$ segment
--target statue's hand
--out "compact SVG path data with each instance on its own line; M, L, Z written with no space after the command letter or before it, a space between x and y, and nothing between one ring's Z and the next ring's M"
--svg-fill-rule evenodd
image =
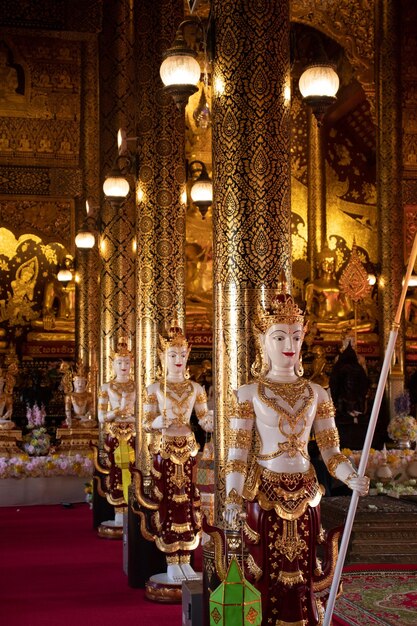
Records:
M365 496L368 494L369 488L370 479L366 476L360 477L355 473L348 477L347 481L347 486L353 491L357 491L360 496Z
M43 321L44 329L48 331L52 331L55 326L55 318L53 314L51 313L46 313L43 317Z
M169 418L165 415L161 414L154 419L152 423L152 428L157 430L161 430L165 428L168 428L171 422Z
M199 424L205 432L209 432L209 433L213 432L214 426L214 412L212 409L207 411L206 415L200 420L199 419Z

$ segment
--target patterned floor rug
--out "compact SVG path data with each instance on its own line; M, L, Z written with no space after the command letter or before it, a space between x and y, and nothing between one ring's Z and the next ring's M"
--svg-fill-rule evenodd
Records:
M404 566L388 565L386 566L350 566L345 569L343 575L343 593L337 600L334 612L333 621L333 626L417 626L417 566Z

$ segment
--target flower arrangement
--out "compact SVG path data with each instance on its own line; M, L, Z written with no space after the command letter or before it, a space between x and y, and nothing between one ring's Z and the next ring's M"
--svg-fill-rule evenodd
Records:
M88 456L76 455L72 456L55 454L47 456L37 457L29 457L26 455L23 454L8 458L0 457L0 479L5 478L14 478L21 479L31 477L75 476L80 477L91 478L93 471L93 460Z
M375 450L371 447L369 454L367 465L365 472L372 480L377 480L376 476L376 472L379 467L385 463L389 466L394 477L399 477L400 482L406 479L406 469L414 455L414 450L408 449ZM347 456L355 467L359 466L362 451L353 451L347 448L343 448L342 453Z
M31 456L44 456L48 454L50 447L50 437L44 425L45 423L46 412L43 405L40 407L35 403L32 408L27 404L26 416L27 420L27 428L29 429L29 433L23 438L23 448L26 453Z
M387 431L390 438L397 442L409 442L415 440L417 437L417 422L415 418L410 415L410 398L408 392L404 392L397 397L394 401L395 416L389 423ZM406 444L408 448L410 443Z
M32 429L38 427L43 427L45 423L46 412L44 405L39 406L35 403L32 408L27 404L26 416L27 422L27 428Z

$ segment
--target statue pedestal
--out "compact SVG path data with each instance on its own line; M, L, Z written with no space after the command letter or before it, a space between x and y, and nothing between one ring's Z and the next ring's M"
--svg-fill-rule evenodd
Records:
M59 451L64 453L65 452L71 454L85 454L91 452L91 448L90 443L98 443L99 432L97 427L83 427L81 428L58 428L56 432L56 436L59 443Z
M145 583L145 594L146 598L152 601L160 603L182 603L182 582L176 583L169 579L166 573L161 573L153 576Z
M6 457L10 457L14 456L18 454L22 454L22 449L19 448L17 444L18 441L22 441L22 431L14 428L14 423L10 423L12 424L12 428L8 429L0 429L0 456Z
M122 539L124 532L124 508L117 507L115 510L115 519L111 520L103 521L98 528L98 535L103 538L112 539Z

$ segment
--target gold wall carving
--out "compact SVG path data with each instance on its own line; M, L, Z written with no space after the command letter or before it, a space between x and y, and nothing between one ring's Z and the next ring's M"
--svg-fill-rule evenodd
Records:
M289 133L290 129L289 102L285 100L285 87L289 87L289 7L287 2L254 3L249 0L234 2L214 0L212 7L216 33L216 49L213 73L213 158L215 175L213 216L214 236L215 355L216 423L216 446L217 516L220 521L224 494L224 471L228 425L227 417L233 404L233 390L248 380L254 350L251 326L255 304L264 288L275 286L284 270L291 285L290 230L291 226L290 193Z
M99 97L97 86L99 77L98 64L98 42L96 37L82 43L81 61L83 94L81 99L83 110L81 129L81 166L84 173L82 201L78 202L77 211L77 229L83 226L86 210L84 199L88 199L91 214L98 221L99 206L101 191L99 143L96 139L100 136L99 117ZM77 250L76 257L77 268L80 281L78 285L77 296L77 312L76 343L79 357L85 364L92 365L93 354L97 358L100 333L100 292L99 285L100 263L98 240L94 249L85 251ZM95 239L99 240L97 231Z
M378 107L378 157L379 161L377 185L378 189L378 218L381 271L384 285L380 292L382 327L380 337L383 342L383 349L387 345L390 331L400 297L404 272L403 211L401 193L401 112L399 72L400 65L399 50L399 5L393 0L385 0L378 4L376 19L377 36L380 43L377 56L377 82L376 86ZM400 328L397 344L398 355L403 353L403 335Z
M80 41L63 41L52 38L14 35L12 39L6 37L0 44L0 73L14 71L14 77L9 77L3 97L0 101L0 162L20 164L32 163L47 164L53 166L77 165L80 145L80 68L81 60ZM6 59L11 59L12 68L6 64Z
M106 199L101 208L101 229L100 252L102 260L101 286L101 351L100 384L108 380L112 373L110 358L111 351L115 337L122 333L133 336L135 325L135 284L134 273L135 251L134 247L135 231L135 198L132 192L120 208L115 209ZM113 166L117 155L117 132L120 127L126 128L127 132L133 134L135 115L135 73L133 39L133 8L128 0L106 2L106 10L103 16L103 31L100 43L100 68L101 126L100 141L101 169L102 179ZM109 82L108 76L113 77Z
M0 196L0 223L8 227L18 236L27 232L31 232L50 241L60 241L69 251L73 251L74 229L74 209L72 201L59 198L46 197L42 198L32 198L23 196L18 198ZM0 250L1 252L3 245L3 241Z
M32 322L39 319L42 315L46 285L56 277L57 270L63 259L68 253L62 244L55 241L46 241L32 233L15 234L12 230L1 227L0 232L0 313L1 335L7 333L8 340L21 343L30 329Z
M40 2L28 2L24 0L14 0L13 4L5 0L0 0L0 26L37 29L88 32L97 32L101 29L102 6L103 0L72 0L68 2L64 0L44 0Z
M171 97L163 93L159 72L161 56L174 39L176 29L183 18L183 1L158 0L155 12L155 2L138 2L137 13L137 42L138 76L137 95L139 176L136 190L137 200L137 229L138 251L136 270L137 312L137 371L141 372L137 396L138 400L139 417L137 445L142 455L139 464L146 468L148 462L142 440L141 420L143 388L154 381L158 362L157 349L157 332L165 332L165 328L175 315L180 323L184 323L185 291L185 216L186 208L181 198L185 188L185 137L184 114L177 109Z

